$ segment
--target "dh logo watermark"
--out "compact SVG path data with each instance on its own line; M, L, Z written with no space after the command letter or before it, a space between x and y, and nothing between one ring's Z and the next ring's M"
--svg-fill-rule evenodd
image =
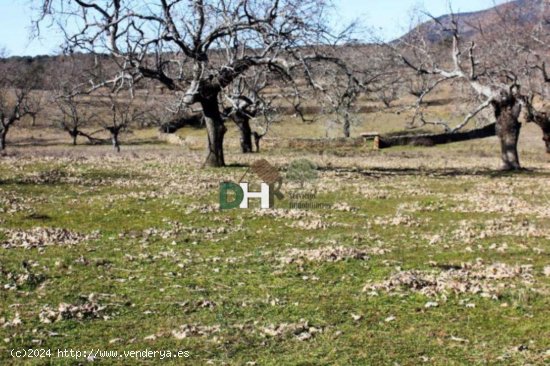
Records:
M260 199L260 208L265 209L274 207L275 202L275 198L280 200L284 199L284 195L280 191L283 181L277 169L270 164L265 159L261 159L253 163L243 176L238 184L233 182L223 182L220 184L219 199L220 209L233 209L237 208L248 209L250 199ZM262 179L259 192L250 191L248 182L241 182L251 169L256 175Z
M240 208L243 209L248 209L251 200L259 200L260 208L263 209L274 208L276 200L282 201L285 197L280 190L282 186L283 180L277 169L270 164L264 159L254 162L241 178L238 183L232 182L221 182L219 192L219 201L220 209L224 210ZM319 201L317 195L317 191L313 183L317 180L318 176L317 168L315 164L306 159L298 159L290 163L287 169L285 179L293 184L298 184L300 188L290 192L289 199L286 203L286 208L291 209L331 209L332 204ZM254 172L261 180L259 189L251 190L249 182L243 182L244 178L250 171Z
M264 209L273 207L273 199L271 194L271 190L269 185L265 183L261 183L261 188L260 192L249 192L249 183L241 183L237 184L232 182L223 182L220 186L220 209L232 209L237 208L247 209L249 206L249 199L254 198L260 198L260 208ZM233 200L229 201L229 192L233 192Z

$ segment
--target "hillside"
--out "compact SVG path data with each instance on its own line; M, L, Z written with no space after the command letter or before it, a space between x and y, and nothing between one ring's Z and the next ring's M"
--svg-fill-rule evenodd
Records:
M462 34L464 38L474 38L482 34L489 35L498 32L499 26L506 22L513 22L515 26L524 27L530 29L539 24L544 18L546 27L550 24L550 8L548 0L517 0L500 4L493 8L475 12L460 13L454 14L455 19L457 20ZM397 41L409 41L420 37L434 43L438 43L445 39L448 34L441 32L441 26L436 22L439 22L446 27L450 27L453 17L452 13L435 18L438 21L432 20L426 21L399 39Z
M492 8L476 12L461 13L453 14L459 24L463 38L472 39L482 35L490 40L505 28L509 29L508 21L521 33L528 32L535 26L542 24L550 29L550 9L549 0L517 0L503 3ZM57 56L15 57L0 59L0 75L9 75L34 70L40 80L39 89L50 90L58 88L59 80L69 74L74 76L73 80L80 79L79 82L86 82L91 78L89 70L94 69L97 60L101 61L103 74L111 75L117 70L117 66L107 55L97 56L79 53L75 53L71 57L62 55ZM424 22L400 38L394 41L395 45L401 42L415 43L420 39L424 39L435 45L439 44L448 39L449 34L441 31L441 27L437 22L447 26L451 25L453 15L447 14L432 20ZM371 65L378 62L376 55L384 53L384 48L373 44L356 44L342 47L339 55L353 64L362 65ZM158 88L158 83L145 80L138 84L136 88L153 89ZM0 77L0 87L9 86L3 83Z

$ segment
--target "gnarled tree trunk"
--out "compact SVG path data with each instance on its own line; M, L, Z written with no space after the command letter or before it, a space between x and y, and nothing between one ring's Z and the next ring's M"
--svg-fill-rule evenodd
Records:
M223 119L220 113L217 97L217 92L216 94L201 99L200 101L203 111L204 118L208 136L208 155L205 162L205 165L213 167L220 167L225 166L223 147L223 141L226 130Z
M255 147L256 145L256 152L259 153L260 151L260 144L261 140L265 134L265 131L264 134L260 134L255 131L253 132Z
M351 134L350 132L351 128L351 122L349 118L350 117L346 115L344 119L343 131L344 135L345 138L349 138Z
M0 151L5 150L6 146L6 138L8 131L9 127L7 126L3 126L5 127L0 126Z
M546 149L546 153L550 154L550 118L548 117L544 120L540 122L542 123L537 123L540 127L542 129L543 135L543 140L545 143Z
M531 102L528 102L527 105L528 112L527 117L528 122L533 122L538 125L541 129L543 133L543 140L545 143L546 148L546 152L550 154L550 116L545 112L540 112L535 110Z
M115 127L107 127L106 129L110 132L111 136L111 140L113 148L118 152L120 152L120 150L119 135L122 128L122 126L117 126Z
M74 130L69 131L69 133L72 138L73 142L73 146L76 146L77 144L77 138L79 134L79 132L77 128L72 129Z
M113 132L111 137L113 148L118 152L120 152L120 146L118 137L119 135L118 131L114 132Z
M521 169L517 148L521 126L518 119L521 112L521 105L519 100L513 95L507 95L507 96L492 102L496 119L496 132L501 144L501 157L503 161L503 170L517 170Z
M235 122L239 128L240 132L240 137L241 153L250 153L253 151L252 142L252 133L250 125L250 117L238 113L234 118Z

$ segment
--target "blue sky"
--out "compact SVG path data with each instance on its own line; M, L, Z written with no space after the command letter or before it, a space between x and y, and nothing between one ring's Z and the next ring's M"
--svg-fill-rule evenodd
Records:
M389 40L404 34L408 28L411 11L415 8L420 8L436 16L448 13L448 0L333 0L341 20L347 21L358 18L365 24L374 29L379 36ZM10 55L26 55L49 54L57 53L61 42L61 37L53 30L43 30L41 40L30 40L29 28L31 24L31 3L39 4L41 0L0 0L0 48L5 47ZM460 12L481 10L493 6L494 0L452 0L453 9Z

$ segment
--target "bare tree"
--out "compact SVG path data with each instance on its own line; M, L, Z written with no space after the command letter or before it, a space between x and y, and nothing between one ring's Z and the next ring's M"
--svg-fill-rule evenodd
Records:
M277 109L266 109L262 111L263 119L258 120L263 121L262 125L259 129L253 130L252 134L254 139L254 143L256 150L256 152L260 152L260 144L262 139L267 135L272 124L278 122L278 114Z
M272 85L269 79L269 74L266 70L262 69L251 68L250 72L241 75L233 84L230 94L226 94L224 100L228 105L224 110L224 117L232 119L239 129L240 133L240 138L241 152L246 153L253 152L252 138L257 152L259 152L261 139L267 134L270 125L274 119L273 115L275 111L273 104L276 96L267 94L268 88ZM264 127L263 131L252 130L251 120L263 118L264 122Z
M369 87L368 91L372 92L377 99L382 102L385 107L388 108L392 107L392 103L399 99L404 88L403 86L406 82L406 78L403 74L403 67L395 55L384 48L379 48L376 53L377 57L371 61L372 65L369 70L370 79L368 83Z
M521 18L521 6L510 6L507 11L496 14L500 21L491 32L480 32L480 37L467 41L461 32L460 18L453 14L447 22L437 18L432 18L433 25L438 26L442 33L442 42L426 47L420 47L423 43L406 41L406 45L399 51L404 64L420 76L424 75L433 78L418 98L413 119L419 120L423 124L434 124L442 126L451 133L460 131L483 111L491 107L496 121L496 132L500 140L503 169L510 170L521 169L517 148L521 125L519 118L525 99L524 89L529 88L528 81L523 78L526 73L526 56L524 40L529 28ZM446 121L430 121L425 117L422 103L427 96L435 92L440 85L447 84L455 87L461 83L468 85L477 101L476 105L457 126L451 127ZM439 61L437 56L442 47L447 48L450 53L450 61ZM446 67L441 65L451 65Z
M327 94L333 96L333 98L328 98L332 106L332 112L334 112L336 117L336 122L343 126L343 134L345 138L349 138L351 135L351 126L356 102L360 92L359 86L351 80L348 79L348 82L343 85L339 85L338 80L341 78L335 77L335 82L332 89L332 93Z
M379 99L380 99L386 108L392 107L392 103L399 98L399 93L400 85L402 81L398 78L388 78L385 83L386 87L379 90L377 94Z
M548 106L544 107L544 99L548 94L548 89L550 85L550 80L546 74L544 63L541 69L542 73L540 79L534 78L534 84L536 87L532 88L529 96L524 97L524 103L526 106L526 121L535 123L540 127L543 135L543 140L545 144L546 152L550 154L550 110Z
M6 149L6 138L9 131L15 123L19 121L24 117L31 114L35 105L35 95L33 95L33 91L38 81L35 74L34 70L21 74L17 74L13 72L8 73L2 76L0 82L1 85L9 85L13 88L4 88L0 89L0 150Z
M78 96L67 91L60 94L54 99L54 103L56 104L59 114L55 117L54 122L57 126L66 132L71 136L73 145L77 146L77 138L80 136L87 138L92 143L99 143L100 139L95 138L90 134L83 131L83 126L89 126L94 119L95 113L87 106L82 104L79 100Z
M115 77L96 84L94 88L109 85L115 88L123 88L143 78L156 80L170 90L185 92L184 102L189 105L197 103L201 106L208 136L208 156L205 164L212 166L224 166L223 142L226 129L220 107L220 93L252 67L262 68L281 75L281 79L290 82L298 76L305 77L310 87L316 87L316 82L308 74L312 64L320 62L329 63L337 60L329 45L344 42L350 33L349 29L335 36L327 26L328 6L326 0L251 0L235 1L199 0L148 0L144 1L104 0L94 2L81 0L43 0L41 19L52 17L57 20L56 24L72 24L65 29L67 49L77 49L95 52L109 52L121 68Z
M543 133L543 141L545 142L546 152L550 154L550 114L546 111L541 111L536 109L533 101L534 95L527 99L526 103L527 109L526 118L527 122L533 122L538 125L541 129Z
M12 92L4 90L0 90L0 150L5 150L6 146L6 137L11 127L24 116L28 114L30 109L28 105L29 91L24 90L20 90Z
M545 142L546 152L550 154L550 110L547 105L546 109L537 107L536 98L540 101L547 100L550 95L550 75L547 68L546 60L550 51L550 5L545 1L541 1L539 12L541 15L539 22L530 33L528 38L535 47L527 48L531 57L527 61L531 67L526 71L530 78L530 95L525 98L525 103L527 107L526 118L527 122L533 122L541 128L543 135L543 141ZM540 102L539 105L545 104Z
M100 123L103 128L110 133L111 140L113 148L118 152L120 152L120 134L125 131L128 131L131 125L135 123L139 124L145 117L145 112L135 104L135 99L129 97L124 98L118 93L116 94L108 94L106 104L109 112L108 112L105 118L100 119Z
M428 75L424 74L414 74L409 76L405 82L407 88L407 92L412 95L418 98L422 95L424 91L428 89L429 82L428 79Z
M94 77L94 73L93 66L81 63L74 55L69 55L61 60L62 66L51 75L50 87L53 88L53 94L51 98L51 102L56 108L56 112L52 120L54 127L59 128L68 133L72 140L73 145L77 145L77 140L79 136L87 138L91 144L102 143L101 139L91 136L95 133L88 134L82 129L86 126L91 126L92 123L97 120L97 109L92 108L90 101L95 96L86 96L86 90L87 84L93 83ZM101 65L96 62L96 68Z
M32 99L31 98L31 103L28 114L31 118L31 125L32 127L36 126L36 119L43 110L44 108L44 99L43 95L37 94L36 93Z
M386 48L375 45L361 45L351 44L340 48L341 60L340 67L336 68L326 64L319 64L314 70L317 74L317 86L313 99L322 106L325 113L334 115L335 122L343 127L343 134L345 138L351 137L351 127L359 110L357 103L361 96L374 96L379 99L386 95L385 103L389 104L396 98L397 86L395 68L394 55L388 52ZM393 88L395 92L387 92Z
M44 110L44 94L39 89L42 87L44 79L44 74L45 70L43 65L39 64L34 65L32 64L22 70L15 67L11 72L13 72L12 83L15 78L16 83L19 83L21 88L25 88L27 86L20 84L23 82L30 85L34 90L32 92L32 97L28 98L27 103L28 109L27 114L31 119L31 125L33 128L36 124L36 119L40 113Z

